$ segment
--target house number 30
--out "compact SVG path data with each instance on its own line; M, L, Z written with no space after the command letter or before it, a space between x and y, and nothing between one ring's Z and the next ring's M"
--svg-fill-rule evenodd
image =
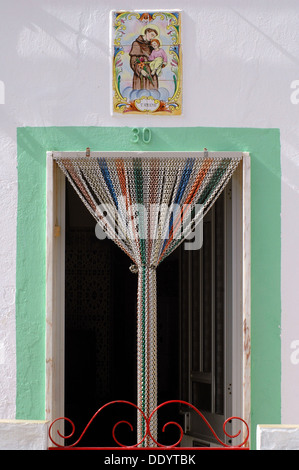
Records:
M144 143L148 144L151 140L151 130L148 128L142 128L144 129L137 128L133 128L132 131L133 136L132 138L132 142L134 143L138 143L141 139Z

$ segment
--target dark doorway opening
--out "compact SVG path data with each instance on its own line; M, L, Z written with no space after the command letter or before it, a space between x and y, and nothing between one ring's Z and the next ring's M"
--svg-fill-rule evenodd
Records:
M90 419L98 409L107 403L116 400L124 400L137 404L136 372L136 347L137 275L130 272L129 268L131 261L114 242L108 239L98 240L95 234L95 221L68 182L66 182L65 297L65 416L72 420L76 428L74 440L79 437ZM157 271L158 335L158 403L179 399L179 356L179 249L163 262ZM136 428L136 410L128 405L122 404L110 405L100 412L80 442L80 446L117 446L112 437L113 426L120 420L127 420ZM173 444L178 439L178 430L173 426L169 426L166 433L161 433L161 429L166 422L173 421L180 422L179 407L170 405L160 409L158 416L159 428L158 441L166 445ZM116 436L123 445L132 445L136 443L136 433L132 433L127 425L123 424L116 428Z

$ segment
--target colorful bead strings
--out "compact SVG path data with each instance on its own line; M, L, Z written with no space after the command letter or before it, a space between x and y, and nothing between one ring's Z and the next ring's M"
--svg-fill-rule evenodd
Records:
M106 235L111 238L126 253L133 263L131 270L138 273L137 314L137 405L148 417L157 405L157 313L156 290L156 268L169 255L189 236L216 200L228 182L242 157L220 157L207 154L203 156L170 157L148 156L145 152L143 156L125 153L118 157L74 156L60 154L54 158L85 205ZM153 446L153 442L148 436L143 440L146 433L144 418L139 413L137 423L137 438L143 447ZM150 432L153 438L157 441L157 420L152 419Z

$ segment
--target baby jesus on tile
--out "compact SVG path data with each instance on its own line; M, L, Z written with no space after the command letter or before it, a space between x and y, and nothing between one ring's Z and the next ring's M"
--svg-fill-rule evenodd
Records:
M167 56L165 52L160 46L160 42L158 39L154 39L151 41L151 45L153 49L149 57L148 56L148 60L150 63L151 75L157 74L155 75L159 76L161 74L162 68L166 66L167 64Z

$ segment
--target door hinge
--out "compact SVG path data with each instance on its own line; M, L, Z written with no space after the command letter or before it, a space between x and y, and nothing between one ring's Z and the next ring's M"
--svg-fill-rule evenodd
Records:
M190 420L191 416L190 412L184 412L184 433L190 432L190 427L191 429L190 423L191 425Z

